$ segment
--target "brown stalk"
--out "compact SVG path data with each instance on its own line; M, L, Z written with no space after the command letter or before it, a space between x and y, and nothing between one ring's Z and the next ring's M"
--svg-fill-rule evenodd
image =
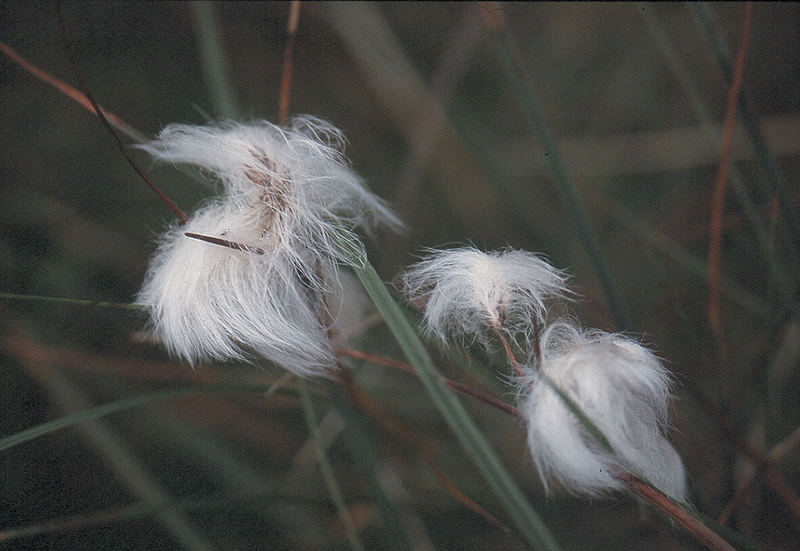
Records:
M293 0L290 4L290 9L289 18L287 24L287 41L285 49L279 101L278 120L278 124L285 125L288 119L291 86L293 55L296 32L298 27L300 8L301 4L299 0Z
M355 407L368 414L374 419L388 432L394 436L406 442L415 448L438 482L452 497L508 534L510 529L466 494L439 468L435 458L435 453L424 439L406 426L389 415L377 404L366 395L357 389L347 371L342 371L341 383Z
M56 89L89 111L95 113L91 103L84 94L38 67L19 54L7 44L4 42L0 41L0 49L8 58L30 74ZM140 132L131 126L118 116L113 113L101 108L101 110L112 125L135 141L141 143L146 142L147 138Z
M490 405L520 420L523 419L521 412L516 408L502 401L474 389L464 384L445 378L444 382L452 389L462 394L472 397ZM381 365L398 369L411 374L416 375L416 373L412 366L397 360L390 358L371 354L358 350L346 348L337 348L336 354L362 360Z
M265 250L259 247L247 245L217 237L191 232L186 232L183 234L187 237L195 239L217 245L245 252L250 252L258 254L265 254Z
M728 542L701 521L693 516L681 506L668 498L654 488L630 474L619 475L618 479L625 484L627 488L635 494L648 502L684 528L700 542L713 551L737 551Z
M139 167L128 153L114 129L99 105L94 99L82 76L72 50L67 33L59 0L56 5L59 27L66 56L76 79L86 98L91 104L93 109L103 125L112 136L118 148L125 157L130 165L144 181L158 196L165 205L185 224L188 219L184 212L153 182L147 176Z
M709 296L708 311L709 323L716 339L723 366L727 365L727 351L724 339L723 323L721 317L721 297L722 277L721 271L722 255L722 236L724 224L724 207L727 188L727 174L739 95L741 90L753 8L753 2L747 2L740 37L740 43L735 63L733 79L729 90L723 131L718 173L712 196L712 209L709 234L708 273Z

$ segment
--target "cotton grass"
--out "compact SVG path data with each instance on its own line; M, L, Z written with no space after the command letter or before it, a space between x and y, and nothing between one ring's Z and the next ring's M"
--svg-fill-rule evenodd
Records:
M565 275L535 254L526 251L509 249L504 251L485 253L473 247L465 247L456 249L433 251L423 260L407 269L401 278L404 293L410 300L424 302L424 328L428 335L444 343L453 340L460 343L477 342L490 349L494 332L501 330L508 335L523 349L530 349L540 325L545 320L547 300L565 296L567 292Z
M528 427L527 441L534 462L546 488L555 482L572 493L594 496L624 489L620 476L627 471L642 476L674 500L687 501L685 474L680 457L665 437L670 397L670 379L667 371L653 353L638 343L623 336L595 331L584 331L562 320L549 327L542 337L542 356L539 370L528 370L529 379L524 383L522 411ZM613 455L602 447L549 384L554 384L570 398L603 434L617 455Z
M366 189L361 180L347 165L341 152L342 136L332 125L312 117L298 117L282 128L262 120L246 124L229 122L204 126L168 125L154 142L141 147L158 160L195 165L221 185L221 193L192 215L185 225L172 227L160 239L137 300L149 306L152 327L170 352L193 363L206 358L218 360L266 358L301 376L327 375L337 365L328 340L345 302L337 264L352 261L343 245L363 247L355 232L360 229L368 232L380 224L397 229L401 224L381 200ZM186 232L220 238L244 248L239 250L185 237Z

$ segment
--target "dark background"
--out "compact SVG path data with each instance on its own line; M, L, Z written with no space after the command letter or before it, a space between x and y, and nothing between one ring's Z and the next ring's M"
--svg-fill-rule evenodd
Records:
M717 133L722 128L728 85L692 7L670 4L507 4L500 8L518 45L528 77L574 178L631 319L630 333L644 338L668 364L677 380L671 439L685 460L699 510L716 518L753 468L719 428L721 422L763 454L797 429L800 333L793 310L798 268L787 247L788 226L774 209L769 179L740 124L733 145L734 162L771 249L765 253L755 227L731 188L728 192L723 245L725 351L718 348L708 323L706 269L711 190L718 170L719 144L709 139L692 106L692 96L704 106ZM291 111L321 116L341 128L348 139L347 155L375 192L390 201L410 228L403 236L380 235L370 255L386 281L427 247L470 241L482 248L516 247L543 253L558 267L568 270L580 298L569 310L587 326L616 329L592 264L548 172L548 159L526 122L521 103L502 71L496 46L475 4L394 3L339 5L303 4L295 47ZM253 394L196 396L126 411L1 452L0 530L66 519L75 524L3 542L8 549L172 549L179 545L163 519L174 512L220 549L335 549L348 547L318 470L305 449L308 432L295 394L262 397ZM135 175L98 121L86 110L4 58L0 63L0 291L130 303L139 287L156 237L172 215ZM146 337L144 316L128 310L12 300L0 301L0 434L7 435L95 404L194 382L276 380L280 370L237 365L191 367L172 361ZM97 101L149 136L170 122L200 123L223 114L207 86L190 3L67 2L62 7L77 61ZM596 500L544 495L524 448L524 429L500 413L464 399L507 466L565 549L696 549L700 545L630 497ZM524 549L524 541L497 528L446 494L416 448L364 412L354 415L386 480L409 539L420 549ZM800 149L800 6L757 3L754 10L743 91L774 155L793 207L797 207ZM215 6L237 118L276 118L289 5L272 3L224 3ZM467 494L506 523L510 522L413 377L369 365L355 365L359 387L391 416L419 434L443 471ZM40 68L74 85L51 2L2 2L0 38ZM799 519L760 475L731 518L730 525L768 549L797 549ZM328 451L367 548L386 549L392 542L352 446L340 434ZM209 192L184 173L152 163L137 151L134 156L184 210L194 209ZM490 366L477 365L484 378L441 363L448 375L513 401ZM745 5L711 5L722 34L735 52ZM383 326L367 332L358 347L401 358ZM798 452L791 445L777 464L790 488L798 488ZM342 410L329 386L318 385L317 416ZM138 512L124 506L158 499L179 502L177 508ZM692 83L687 92L668 63L667 46ZM715 418L697 399L693 387L720 409ZM261 494L241 497L242 489L261 488ZM101 512L123 515L102 523Z

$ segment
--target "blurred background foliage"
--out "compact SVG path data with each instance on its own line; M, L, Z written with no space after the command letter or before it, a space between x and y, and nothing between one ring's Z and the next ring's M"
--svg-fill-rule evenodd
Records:
M765 455L782 442L774 462L783 477L783 497L758 474L729 519L729 525L770 550L800 548L798 507L789 494L800 485L795 432L800 422L798 402L800 331L795 314L799 256L787 236L796 230L775 209L772 179L739 124L731 150L737 178L756 218L730 189L724 215L722 309L726 348L718 347L708 324L706 270L711 191L716 176L728 84L695 7L677 4L508 4L483 9L499 10L516 42L526 74L585 205L635 335L643 335L675 373L678 382L671 437L684 459L700 511L717 517L754 471L736 441ZM383 235L369 247L373 261L387 282L425 247L470 242L487 249L509 246L537 251L571 274L580 299L569 309L588 326L617 329L600 283L550 175L548 156L526 122L523 106L502 70L497 45L477 4L402 3L303 4L295 46L291 111L325 117L343 130L351 163L409 224L402 236ZM319 472L294 382L289 380L282 391L266 397L251 393L198 395L126 411L2 451L0 547L18 549L214 549L340 549L349 545ZM2 66L0 291L129 303L136 293L158 234L172 215L137 178L95 117L4 57ZM170 122L199 123L231 113L237 118L276 119L289 3L219 3L205 11L188 2L67 2L62 8L78 62L97 101L149 136ZM445 491L429 461L482 507L509 523L413 376L353 361L356 385L381 411L358 410L330 385L313 384L314 402L329 457L362 541L368 549L524 549L524 541L474 513ZM8 435L56 417L112 400L195 383L234 381L269 383L282 376L276 368L236 365L191 367L170 360L143 330L146 320L136 311L4 299L0 304L0 434ZM696 549L699 544L629 497L591 501L560 495L545 497L524 447L524 429L512 419L476 401L463 400L564 549ZM797 3L755 5L742 91L776 162L794 209L800 196L800 7ZM44 70L73 84L51 3L6 1L0 4L0 39ZM133 154L182 209L191 211L210 193L196 178ZM513 402L497 366L476 363L468 370L440 357L446 375ZM212 88L200 45L210 34L200 22L208 16L218 29L230 93L225 104ZM745 6L735 3L709 6L715 25L735 53ZM377 324L351 346L402 358L385 328Z

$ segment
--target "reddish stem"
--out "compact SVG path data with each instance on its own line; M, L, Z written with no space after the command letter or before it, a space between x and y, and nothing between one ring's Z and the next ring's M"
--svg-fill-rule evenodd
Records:
M286 124L288 118L291 88L292 68L293 55L296 32L298 27L300 8L301 4L299 0L293 0L290 4L290 12L287 24L287 41L285 50L279 100L278 123L282 125Z
M753 2L747 2L741 31L739 48L736 59L733 78L728 95L718 173L713 192L709 242L708 265L708 280L709 290L708 319L719 348L723 365L727 364L726 351L721 314L721 280L722 240L725 198L727 189L727 174L737 107L743 78L744 66L750 31L750 25L753 8Z
M728 542L697 518L692 515L680 505L674 502L652 487L630 474L626 473L617 477L630 490L635 494L644 499L682 526L699 541L714 551L737 551Z
M504 402L461 383L444 378L444 382L451 388L462 394L467 395L484 402L522 421L523 419L521 412L516 408ZM359 350L344 348L340 348L335 351L339 355L346 356L381 365L398 369L408 373L416 375L416 373L412 366L391 358L370 354Z
M154 191L165 205L185 224L188 219L184 212L153 182L147 176L139 167L125 149L119 137L106 117L98 103L94 99L82 76L72 50L67 34L60 3L57 3L58 22L66 56L81 89L103 125L112 136L118 148L125 157L130 165L150 188Z

